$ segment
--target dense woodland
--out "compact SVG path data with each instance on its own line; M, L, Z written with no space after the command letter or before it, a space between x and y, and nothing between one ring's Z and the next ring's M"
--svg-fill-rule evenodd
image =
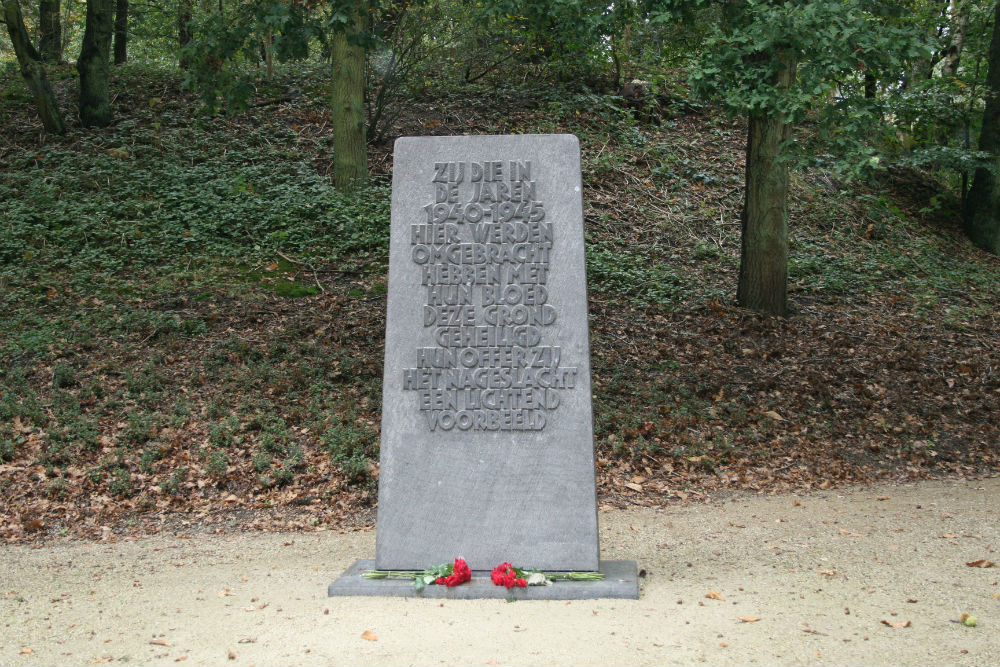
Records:
M726 490L798 491L880 479L996 474L1000 454L1000 3L977 0L855 0L780 3L770 0L465 2L102 0L2 0L6 34L0 41L0 537L15 541L44 535L155 531L181 520L215 529L344 527L371 523L376 500L392 140L401 135L574 133L582 146L598 486L603 505L689 502Z

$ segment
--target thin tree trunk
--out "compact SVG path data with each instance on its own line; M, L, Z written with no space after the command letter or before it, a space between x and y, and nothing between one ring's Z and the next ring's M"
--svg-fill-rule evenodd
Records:
M43 61L54 63L62 62L62 40L61 27L60 0L39 0L39 31L40 35L39 50Z
M193 15L193 0L180 0L178 6L177 26L178 28L178 43L182 51L192 39L192 34L190 25ZM185 57L181 56L179 63L181 68L187 69L189 65Z
M875 76L869 72L864 73L864 95L865 99L873 99L876 97L877 89L877 80Z
M115 18L114 25L114 65L120 65L127 62L128 26L128 22L129 0L116 0Z
M265 77L267 81L273 79L274 74L273 51L272 53L273 41L273 35L272 31L269 27L264 36L263 42L264 46L263 50L265 65Z
M986 103L979 143L979 151L991 153L994 171L984 168L977 169L969 192L965 214L965 229L970 239L978 246L996 254L1000 254L1000 103L1000 1L995 6L992 40L989 48L987 82L985 93Z
M3 16L18 62L22 76L34 97L36 106L46 131L56 134L62 134L65 130L64 122L37 51L32 46L24 24L18 0L3 0Z
M741 218L742 234L737 300L741 306L775 315L784 315L787 311L787 278L788 244L787 197L789 182L788 166L780 161L782 144L790 137L791 126L781 112L750 113L747 145L744 205ZM780 56L786 68L777 75L777 85L783 89L789 88L795 76L795 62L787 53Z
M367 3L363 0L354 0L352 23L348 28L336 32L332 35L333 79L333 93L331 105L334 142L333 179L335 187L343 191L350 190L367 182L367 148L364 106L365 68L365 52L363 47L351 42L362 34L366 27L367 15Z
M950 27L951 39L943 59L942 76L955 76L957 71L963 50L969 19L967 0L951 0L950 5L951 23Z
M95 127L106 127L111 121L109 86L109 61L113 19L114 0L87 0L86 26L80 55L76 65L80 76L80 118L84 126Z

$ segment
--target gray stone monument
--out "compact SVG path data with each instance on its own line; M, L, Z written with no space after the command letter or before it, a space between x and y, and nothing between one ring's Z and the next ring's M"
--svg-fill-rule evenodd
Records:
M609 569L599 562L579 143L572 135L405 137L395 143L376 560L361 561L330 587L330 594L364 594L371 587L402 592L398 582L358 580L361 569L420 570L462 556L474 570L487 571L505 561L527 569L588 571ZM635 597L635 563L610 563L616 581L559 583L545 597Z

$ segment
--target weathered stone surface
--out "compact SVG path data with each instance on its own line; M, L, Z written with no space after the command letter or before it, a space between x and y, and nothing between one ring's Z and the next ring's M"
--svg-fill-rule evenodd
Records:
M556 570L597 570L598 550L579 144L571 135L400 138L395 146L376 563L379 569L422 569L463 556L473 569L489 570L505 560L523 567Z
M574 600L607 598L628 599L639 599L638 573L635 561L601 561L598 569L606 576L602 581L556 581L550 586L535 586L507 589L492 583L489 571L474 571L472 580L457 587L430 585L418 594L409 579L367 579L362 576L365 571L375 569L373 559L363 559L357 561L328 587L328 596L368 596L421 597L431 599L461 599Z

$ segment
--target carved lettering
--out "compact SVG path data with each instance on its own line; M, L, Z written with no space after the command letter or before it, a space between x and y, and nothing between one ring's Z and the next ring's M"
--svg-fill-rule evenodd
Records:
M529 160L435 162L423 222L410 225L410 260L420 268L420 284L426 288L421 324L432 331L433 346L415 348L414 367L403 369L403 389L415 392L417 405L430 431L486 431L543 430L562 403L561 393L575 388L578 368L560 366L562 348L548 339L547 331L560 317L557 308L549 303L548 281L555 231L538 196L536 166Z

